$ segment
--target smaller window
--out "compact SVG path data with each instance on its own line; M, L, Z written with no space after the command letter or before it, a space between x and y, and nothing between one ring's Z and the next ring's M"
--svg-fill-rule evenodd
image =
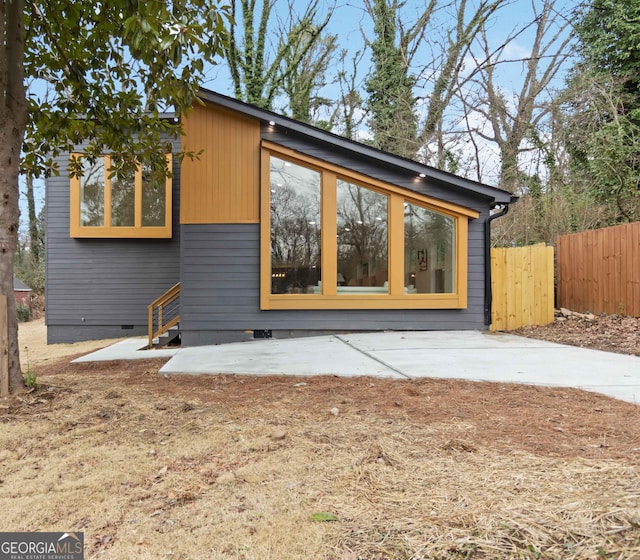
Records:
M455 293L455 250L456 246L455 237L455 222L454 218L412 203L404 202L405 282L405 292L422 294Z
M110 169L110 156L106 155L92 163L87 159L82 160L83 177L70 178L70 231L71 237L83 238L115 238L119 237L142 238L170 238L172 234L171 210L172 206L172 179L168 177L160 181L152 181L148 166L144 164L134 171L111 174ZM167 166L170 171L172 164L172 155L167 153ZM77 158L83 158L82 154L73 154Z
M80 225L84 227L100 227L104 226L105 168L102 157L92 164L87 160L83 160L83 175L80 179Z
M134 170L131 170L114 176L111 180L111 224L115 227L135 227L135 187L136 179Z

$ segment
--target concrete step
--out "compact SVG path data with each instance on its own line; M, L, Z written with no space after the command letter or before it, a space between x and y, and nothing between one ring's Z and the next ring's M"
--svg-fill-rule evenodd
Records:
M153 344L154 348L159 348L164 347L175 342L179 338L181 333L180 330L179 325L175 325L167 331L158 337L153 340Z

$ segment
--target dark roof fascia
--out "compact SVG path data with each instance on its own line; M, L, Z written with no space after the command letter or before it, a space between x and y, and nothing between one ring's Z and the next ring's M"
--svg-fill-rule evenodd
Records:
M318 128L313 126L212 91L200 88L199 95L202 100L211 102L226 108L266 122L273 121L276 125L293 132L340 148L410 172L416 175L424 174L426 178L449 185L455 188L474 193L497 204L509 204L518 200L511 193L495 187L461 177L409 159L398 156Z
M179 122L179 117L177 113L175 112L160 112L157 117L161 120L170 120L176 123Z

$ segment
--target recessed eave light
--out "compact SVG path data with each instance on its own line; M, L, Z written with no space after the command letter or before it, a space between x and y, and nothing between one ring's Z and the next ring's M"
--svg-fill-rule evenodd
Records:
M424 173L420 173L419 176L419 178L425 178L426 176L426 174Z
M267 123L271 126L275 126L276 122L275 124L275 121L271 120Z

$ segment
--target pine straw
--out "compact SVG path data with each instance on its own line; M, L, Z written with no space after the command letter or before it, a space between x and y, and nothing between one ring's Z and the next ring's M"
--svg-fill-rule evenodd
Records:
M628 451L625 459L603 447L601 457L560 456L523 443L505 451L503 436L495 445L479 435L487 412L486 403L473 415L468 409L463 420L447 414L429 418L409 415L393 395L388 412L364 409L363 391L374 391L373 383L329 379L301 381L289 378L262 380L235 378L159 378L148 362L139 369L112 371L89 366L48 378L55 387L0 406L0 509L3 513L3 530L84 530L88 558L200 560L223 559L329 559L342 560L502 558L630 559L640 555L640 445L621 428L615 445ZM464 402L495 386L435 384L399 385L425 401L433 414L436 392L450 387L449 402L464 390ZM627 413L612 417L637 425L636 407L591 395L587 410L604 408ZM525 387L504 388L491 394L504 394L507 403L524 397ZM338 520L324 523L310 520L315 512L331 512ZM398 383L377 381L381 397L399 387ZM505 410L499 411L506 431L517 428ZM583 414L585 428L603 419ZM547 394L534 389L527 395L530 402ZM552 432L570 444L569 433ZM337 417L330 412L335 405L341 409Z
M626 559L640 552L640 479L637 467L583 460L553 461L519 452L501 456L486 448L477 449L467 441L455 439L442 442L431 440L427 450L416 449L414 436L407 434L381 440L335 486L340 489L326 501L328 508L341 512L346 531L340 538L337 550L348 550L363 558L554 558L595 558L600 550Z

